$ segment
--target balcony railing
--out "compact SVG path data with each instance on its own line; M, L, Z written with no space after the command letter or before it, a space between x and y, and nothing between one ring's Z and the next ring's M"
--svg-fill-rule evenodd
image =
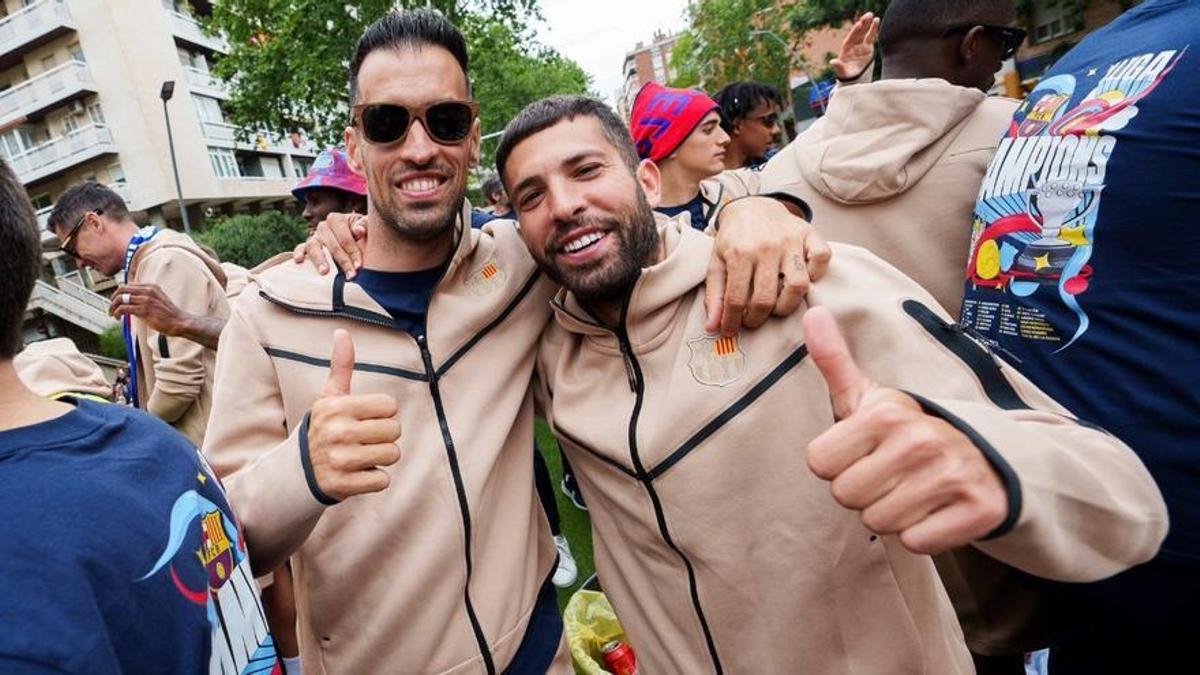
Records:
M188 42L222 53L228 52L229 48L228 44L224 38L220 36L208 34L194 18L186 13L175 11L168 11L171 28L174 35Z
M185 66L184 69L188 83L196 93L204 94L220 98L228 98L229 92L227 84L219 78L204 70L190 66Z
M311 141L301 140L298 144L293 142L290 136L269 133L265 131L252 132L247 139L239 135L239 130L236 126L225 123L205 121L202 124L205 136L210 145L260 152L309 156L316 156L316 147Z
M22 183L28 184L104 154L117 152L110 130L103 124L93 124L75 130L9 159L10 164Z
M0 127L21 117L30 115L47 109L82 92L96 92L95 86L86 64L72 60L0 93Z
M7 66L14 56L19 60L20 56L17 51L34 45L48 39L58 32L75 29L75 24L67 6L66 0L41 0L7 16L0 21L0 65Z

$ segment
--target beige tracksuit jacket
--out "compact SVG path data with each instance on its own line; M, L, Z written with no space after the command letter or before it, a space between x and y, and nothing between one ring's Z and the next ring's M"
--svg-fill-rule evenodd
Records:
M597 324L571 294L562 291L555 299L556 322L548 328L538 357L542 406L573 466L590 508L599 580L622 622L645 673L695 675L700 673L947 674L974 670L955 615L930 558L908 553L895 537L876 537L862 525L858 513L840 507L805 463L806 444L833 423L826 384L807 356L799 313L729 340L704 333L703 285L712 243L676 219L663 229L668 257L643 273L622 311L621 328L615 333ZM1006 484L1011 514L993 538L975 544L982 552L1030 573L1058 580L1092 581L1151 558L1167 530L1166 508L1148 472L1128 448L1102 431L1080 425L1038 390L947 323L931 297L893 268L862 249L836 244L828 277L813 286L808 301L831 308L864 372L881 384L916 393L928 411L963 431L994 466Z
M522 639L539 590L555 570L555 549L532 483L533 406L532 377L537 341L550 316L548 301L555 288L537 270L512 222L502 221L481 232L464 227L451 262L431 301L425 338L415 340L356 284L288 262L255 273L237 301L221 338L214 412L204 450L226 487L244 529L258 575L292 557L301 647L306 673L498 673L506 669ZM401 459L388 469L390 488L330 505L319 501L306 480L307 415L327 378L332 333L340 327L351 332L356 352L353 394L388 393L399 401ZM564 645L551 672L570 673Z
M131 323L139 360L138 377L139 407L164 420L198 446L202 445L211 409L216 352L186 338L166 336L154 330L136 316ZM187 235L171 230L163 230L139 248L130 265L129 282L157 284L182 311L195 315L228 318L229 308L225 293L226 276L219 263L201 250Z
M826 240L862 246L892 264L931 293L952 316L957 318L963 296L973 209L987 166L1019 102L1010 99L986 96L978 90L959 87L939 79L881 81L841 88L834 94L825 115L768 162L760 177L765 190L792 186L813 209L813 224Z

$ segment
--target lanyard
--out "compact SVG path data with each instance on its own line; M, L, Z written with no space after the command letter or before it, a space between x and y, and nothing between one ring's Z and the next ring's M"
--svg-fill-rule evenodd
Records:
M135 407L139 406L138 378L139 372L139 362L136 345L131 326L131 318L128 314L123 317L122 330L127 353L127 359L130 365L128 390L130 403ZM138 250L141 246L155 237L159 231L156 227L148 226L140 229L131 240L126 250L124 264L123 282L128 284L131 263Z

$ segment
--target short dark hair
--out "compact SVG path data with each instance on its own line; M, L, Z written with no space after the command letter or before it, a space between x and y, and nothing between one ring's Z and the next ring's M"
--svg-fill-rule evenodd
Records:
M564 120L571 120L581 116L591 117L599 121L604 137L617 151L624 163L631 172L636 171L640 161L633 141L627 126L609 106L595 99L582 96L556 96L539 100L525 107L507 126L501 138L496 154L496 167L502 182L508 186L505 170L509 156L516 145L537 133L545 130Z
M926 38L939 33L952 26L975 22L986 24L1002 23L1010 20L1014 14L1013 0L979 0L972 2L963 2L959 0L892 0L883 15L880 28L879 41L881 52L885 59L889 55L895 54L901 44L911 39Z
M100 210L109 218L120 221L129 216L128 208L123 198L111 189L98 183L89 181L69 188L57 201L49 217L48 226L58 235L63 230L72 228L86 212Z
M499 176L494 174L489 176L481 183L481 190L484 198L490 202L493 196L500 192L504 188Z
M465 39L459 30L439 12L425 7L408 10L397 10L390 12L370 25L357 42L349 67L349 89L351 107L358 103L358 87L357 78L363 62L373 52L380 49L399 49L403 47L414 48L424 46L440 47L449 52L459 64L464 74L464 78L469 80L469 61Z
M784 99L780 91L775 87L765 83L753 81L738 81L727 85L718 91L715 98L720 108L722 128L728 133L732 133L734 124L738 121L744 119L762 103L772 103L782 108L784 104Z
M40 268L40 239L34 210L24 189L6 162L0 159L0 248L6 260L0 267L0 360L10 361L22 347L22 325L26 308Z

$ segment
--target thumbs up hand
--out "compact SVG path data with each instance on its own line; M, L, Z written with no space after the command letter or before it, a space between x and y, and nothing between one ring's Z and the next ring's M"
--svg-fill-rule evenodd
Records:
M809 308L802 320L809 352L829 387L836 423L808 445L808 466L819 477L830 482L831 495L844 507L859 511L865 527L880 535L898 534L903 546L916 554L936 554L981 539L1001 525L1009 512L1004 483L977 446L969 438L942 419L925 413L915 399L898 390L881 387L860 372L830 312L823 307Z
M397 418L398 404L394 397L384 394L354 395L350 393L355 360L354 347L349 332L338 329L334 334L329 377L311 411L308 432L309 456L317 486L328 496L338 500L359 494L382 491L388 487L390 479L382 467L390 466L399 460L400 455L397 443L401 432Z

